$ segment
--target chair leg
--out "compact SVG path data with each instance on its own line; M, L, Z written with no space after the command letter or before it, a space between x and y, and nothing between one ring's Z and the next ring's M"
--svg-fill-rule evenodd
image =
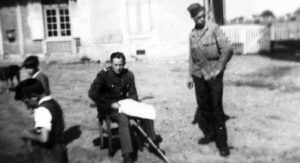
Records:
M107 129L108 139L108 153L109 157L112 157L113 155L113 150L112 137L113 139L111 128L111 120L109 116L106 116Z
M104 148L104 134L103 130L102 126L103 128L103 123L101 122L99 122L99 130L100 144L99 146L101 151L102 148Z

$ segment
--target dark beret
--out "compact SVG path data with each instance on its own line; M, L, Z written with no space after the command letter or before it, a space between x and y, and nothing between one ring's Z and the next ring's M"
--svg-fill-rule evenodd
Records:
M30 56L26 58L22 66L22 67L29 68L38 68L39 64L39 60L37 56Z
M198 3L192 3L192 5L191 3L187 9L190 13L191 17L193 17L197 16L197 15L200 11L204 11L206 9Z
M29 98L38 95L42 95L40 94L44 93L44 90L42 85L41 82L36 79L29 78L29 79L24 80L19 83L16 87L15 90L15 100L24 100L25 98Z

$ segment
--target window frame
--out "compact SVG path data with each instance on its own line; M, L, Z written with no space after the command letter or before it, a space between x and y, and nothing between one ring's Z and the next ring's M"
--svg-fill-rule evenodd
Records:
M72 28L70 12L68 4L46 4L48 5L43 5L43 14L44 22L45 36L46 40L70 40L72 37ZM57 36L49 36L49 31L48 27L49 23L47 19L48 18L47 11L49 11L50 10L55 10L56 13L55 14L56 21L55 23L57 27L56 32L57 30ZM61 29L62 21L59 19L63 16L64 18L68 17L69 28ZM62 30L68 30L70 31L70 35L67 35L63 36L62 34ZM65 15L66 14L65 12L62 16L60 12L62 10L67 10L69 14ZM62 23L66 24L65 22Z
M154 25L152 13L153 8L152 3L153 3L152 0L127 0L126 3L126 7L127 13L126 11L127 25L127 31L130 38L138 38L151 37L151 35L153 31L153 23ZM141 8L146 7L148 8L146 8L148 11L146 13L142 11L143 9ZM145 29L143 31L143 25L147 25ZM132 16L136 16L134 18L130 17ZM135 31L131 31L135 29L137 30ZM146 20L143 18L147 17ZM130 24L133 23L134 21L134 24Z

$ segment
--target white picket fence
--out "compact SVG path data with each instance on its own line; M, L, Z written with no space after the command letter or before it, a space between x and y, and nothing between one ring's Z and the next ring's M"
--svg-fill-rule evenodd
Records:
M234 46L235 53L248 54L252 54L259 53L263 51L269 52L270 50L270 29L267 27L262 25L244 24L246 25L240 24L242 25L226 25L221 27L222 30L228 38L229 40Z

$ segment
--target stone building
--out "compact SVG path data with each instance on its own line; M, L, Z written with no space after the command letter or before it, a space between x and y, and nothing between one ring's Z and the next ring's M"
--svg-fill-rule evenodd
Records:
M220 24L224 24L224 0L127 0L8 0L10 1L0 1L0 57L5 58L23 58L27 55L38 55L42 57L57 59L62 59L70 57L87 56L95 59L106 60L112 51L123 51L127 55L136 55L137 51L142 54L152 57L167 57L187 53L188 49L188 35L193 26L193 24L186 9L189 4L195 2L205 5L210 13L210 17Z

